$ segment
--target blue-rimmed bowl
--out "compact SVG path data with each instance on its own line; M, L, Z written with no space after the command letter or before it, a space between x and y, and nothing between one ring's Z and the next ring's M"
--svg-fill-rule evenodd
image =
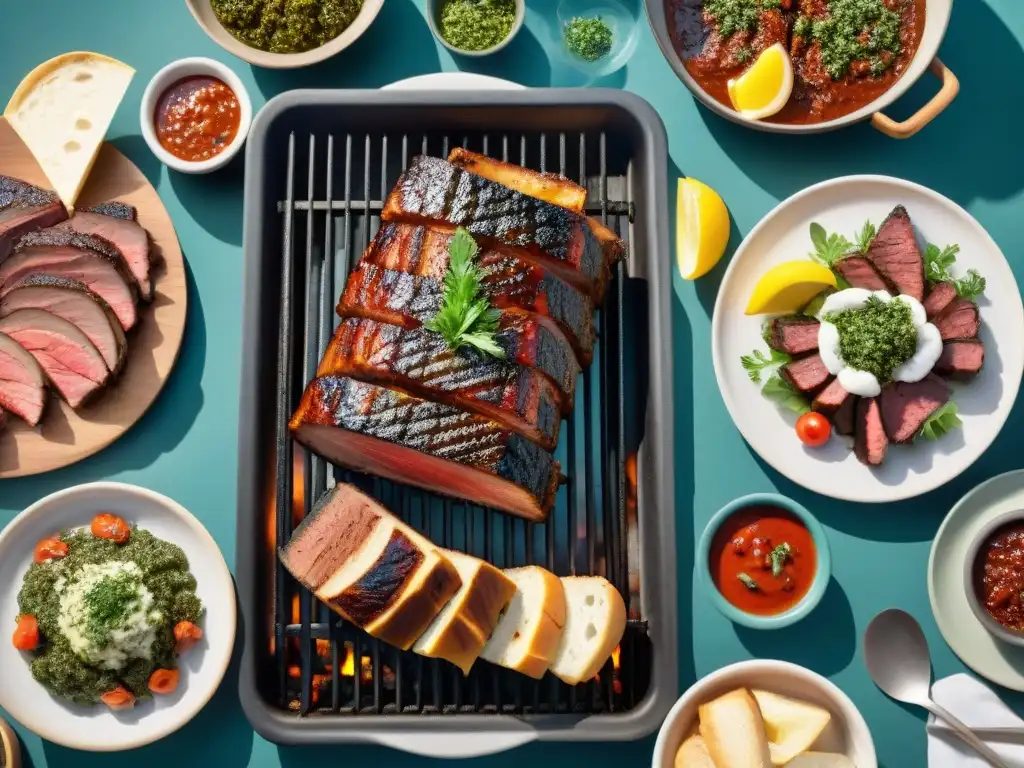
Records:
M829 544L822 526L804 506L789 498L775 493L758 493L737 498L719 510L712 518L701 535L696 554L696 567L703 585L712 603L722 614L735 623L755 629L776 629L792 625L809 614L821 601L831 576L831 557ZM783 613L768 616L748 613L732 605L719 591L714 582L710 567L710 548L715 535L719 529L730 517L744 509L762 506L773 506L788 512L801 521L808 530L814 542L817 556L817 566L814 579L808 591L798 603Z

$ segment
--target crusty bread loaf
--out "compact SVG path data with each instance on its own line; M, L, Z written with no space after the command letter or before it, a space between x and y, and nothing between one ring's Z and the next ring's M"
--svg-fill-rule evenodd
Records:
M683 742L676 754L674 762L674 768L717 768L711 757L703 740L699 734L693 734Z
M368 633L404 650L408 650L462 585L458 571L431 543L354 486L340 484L325 494L279 554L281 561L292 574L331 608Z
M460 576L462 586L412 647L414 651L426 656L446 659L456 665L467 675L497 625L502 612L516 592L516 584L499 569L479 559L456 551L442 550L442 554L453 564Z
M542 568L534 566L504 570L505 575L515 583L516 590L489 641L481 653L482 658L536 679L542 678L555 657L561 639L566 613L565 592L558 577Z
M755 699L747 689L741 687L698 707L700 733L716 768L770 768L771 762L765 727Z
M551 672L571 686L591 679L598 673L622 638L626 623L626 608L621 596L612 584L602 577L591 576L587 577L565 577L561 579L566 601L566 622L559 648L551 667Z

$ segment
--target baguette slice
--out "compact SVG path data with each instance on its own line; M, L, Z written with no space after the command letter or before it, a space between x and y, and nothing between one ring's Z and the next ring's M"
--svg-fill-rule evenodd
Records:
M676 754L674 762L674 768L717 768L712 760L702 737L698 734L693 734L683 742Z
M499 569L477 558L455 551L442 550L442 554L456 567L462 583L460 590L449 602L413 646L414 651L425 656L445 659L456 665L467 675L497 625L501 615L516 591L516 584Z
M747 689L740 688L699 706L698 713L700 723L699 730L716 768L770 768L771 762L768 742L764 723L755 700Z
M812 704L765 691L753 690L752 694L758 706L764 722L773 764L778 766L787 765L798 755L810 749L829 723L832 717L827 710Z
M602 577L563 577L561 581L565 592L567 609L565 629L551 671L567 684L574 685L590 680L598 673L622 638L626 623L626 608L621 596L612 584Z
M461 585L458 570L427 539L403 523L374 500L351 485L339 484L325 494L279 554L282 563L296 578L331 608L367 633L406 651L426 629Z
M505 575L515 583L516 591L481 655L485 660L519 672L535 679L542 678L554 659L561 639L566 617L565 593L561 582L557 576L537 566L529 566L504 570Z

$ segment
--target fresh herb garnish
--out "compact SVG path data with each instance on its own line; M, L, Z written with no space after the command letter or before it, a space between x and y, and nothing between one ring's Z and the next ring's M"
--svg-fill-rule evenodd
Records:
M489 298L482 287L483 272L474 262L479 249L467 229L459 227L449 243L450 266L444 278L444 292L440 312L424 324L426 328L440 334L452 350L457 350L465 346L471 346L484 353L497 358L505 358L505 353L494 339L502 313L491 306Z
M935 440L941 438L951 431L960 427L962 423L958 415L958 408L953 401L948 401L930 415L922 426L917 436L929 440Z
M809 411L810 409L806 400L791 384L778 373L774 373L767 381L762 389L762 395L771 400L781 407L801 415Z
M877 233L875 225L868 219L856 235L856 243L858 251L862 254L867 253L874 238Z
M960 250L958 243L941 248L932 244L928 244L924 254L926 278L932 284L940 282L949 282L953 284L959 296L966 299L972 299L982 294L986 287L986 280L976 269L969 269L963 278L955 278L951 272L951 268L956 262L956 257Z
M831 268L835 262L855 249L855 245L843 236L837 233L828 234L824 227L815 222L810 225L810 235L815 251L809 254L811 258Z
M791 361L791 355L772 349L768 351L771 357L765 355L761 350L754 350L751 355L741 356L741 363L751 381L760 384L763 373L772 371L776 368Z
M754 591L758 590L757 582L745 572L739 572L736 577L750 590Z
M890 381L895 370L913 357L917 348L918 336L910 307L906 302L897 300L883 301L872 294L861 308L828 313L824 319L834 324L838 331L840 357L851 368L872 373L881 386Z
M986 287L986 280L978 271L973 269L969 269L965 277L954 281L954 284L960 297L967 299L973 299L982 294Z
M563 30L563 37L567 49L576 56L587 62L594 62L606 56L611 52L613 45L613 33L611 27L599 16L592 18L574 17L565 23Z
M833 80L841 80L850 70L854 62L869 61L873 75L881 74L895 62L901 51L901 14L889 8L885 0L828 0L828 16L811 20L809 31L800 36L808 38L808 44L815 42L819 43L821 63Z
M778 577L782 574L785 563L791 557L792 549L788 542L784 542L775 547L769 555L771 562L772 573L774 577Z

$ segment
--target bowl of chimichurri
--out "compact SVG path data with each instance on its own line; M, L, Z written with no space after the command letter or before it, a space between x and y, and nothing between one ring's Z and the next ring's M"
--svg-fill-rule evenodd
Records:
M348 47L367 30L383 6L385 0L185 0L194 17L206 33L225 50L256 66L279 69L304 67L323 61Z
M28 508L0 533L0 625L8 628L0 639L0 706L30 730L47 739L75 749L103 751L130 749L155 741L183 726L209 701L223 677L233 648L236 618L234 590L229 571L213 539L190 513L168 498L134 486L98 482L58 492Z

